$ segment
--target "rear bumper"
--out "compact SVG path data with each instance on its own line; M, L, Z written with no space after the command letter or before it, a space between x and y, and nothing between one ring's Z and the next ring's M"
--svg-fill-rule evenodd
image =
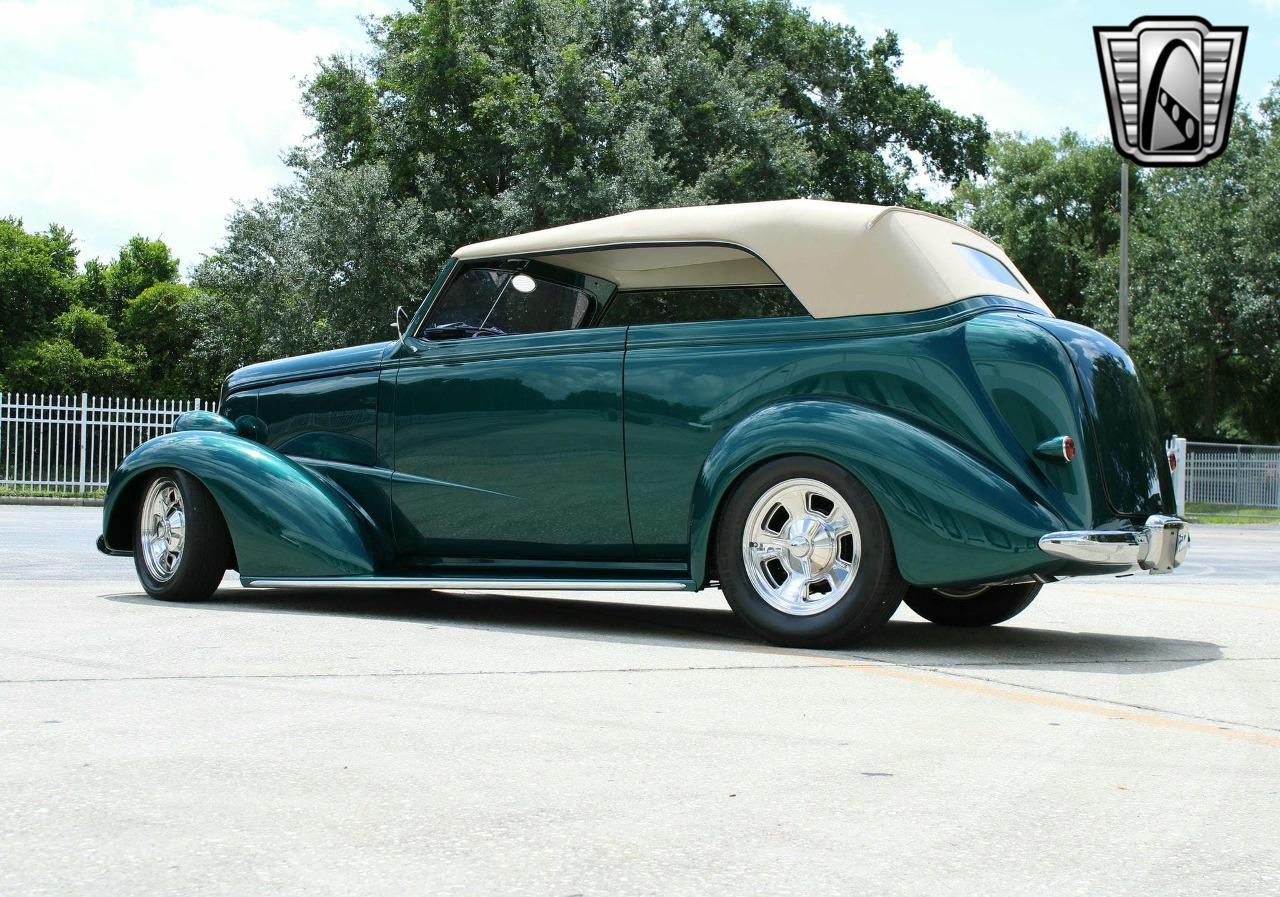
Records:
M1190 534L1184 521L1175 517L1152 515L1143 527L1130 530L1067 531L1047 534L1039 539L1039 548L1050 555L1105 568L1138 568L1155 573L1168 573L1183 562L1189 547Z

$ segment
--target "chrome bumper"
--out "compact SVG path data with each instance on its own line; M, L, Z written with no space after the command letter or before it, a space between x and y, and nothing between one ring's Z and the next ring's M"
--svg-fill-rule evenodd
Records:
M1183 562L1189 546L1190 534L1184 521L1175 517L1152 515L1141 529L1121 530L1070 531L1046 534L1039 539L1039 547L1048 554L1085 563L1111 567L1139 568L1155 573L1168 573Z

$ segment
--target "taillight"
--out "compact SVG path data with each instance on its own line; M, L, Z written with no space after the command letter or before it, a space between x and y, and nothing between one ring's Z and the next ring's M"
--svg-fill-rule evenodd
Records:
M1040 459L1055 463L1069 463L1075 458L1077 449L1073 436L1065 435L1046 440L1037 446L1034 453Z

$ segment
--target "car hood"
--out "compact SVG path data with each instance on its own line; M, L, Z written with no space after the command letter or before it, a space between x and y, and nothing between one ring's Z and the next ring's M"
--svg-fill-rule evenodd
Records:
M230 392L277 382L307 379L376 368L395 345L395 340L302 355L249 365L236 370L227 378L225 392Z

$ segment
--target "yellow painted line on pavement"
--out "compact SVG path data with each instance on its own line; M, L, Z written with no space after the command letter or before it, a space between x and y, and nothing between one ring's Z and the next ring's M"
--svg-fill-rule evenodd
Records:
M1112 719L1117 718L1160 729L1216 736L1232 740L1280 748L1280 736L1234 728L1101 703L1026 690L888 664L846 661L809 654L800 654L767 647L760 649L767 653L806 658L823 665L863 672L899 680L999 698L1014 702L1058 709Z

